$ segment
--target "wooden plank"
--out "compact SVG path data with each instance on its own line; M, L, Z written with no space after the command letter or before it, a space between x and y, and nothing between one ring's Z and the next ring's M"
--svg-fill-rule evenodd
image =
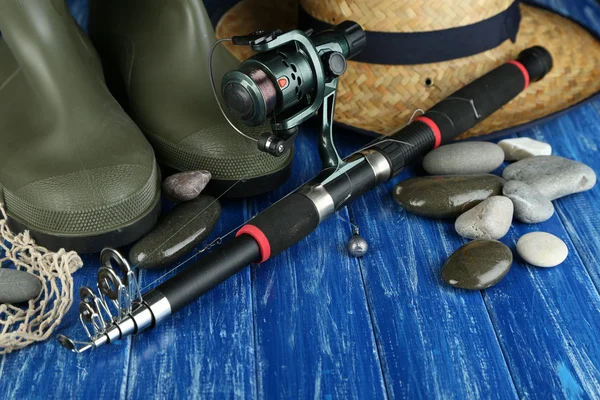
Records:
M577 249L561 220L562 204L565 200L581 202L586 193L556 201L557 213L549 220L541 224L529 224L515 223L506 237L501 240L512 249L515 259L511 271L498 286L483 291L485 302L511 372L519 397L544 399L562 397L576 398L583 397L598 398L600 383L600 347L597 343L597 333L600 328L600 298ZM524 234L533 231L543 231L551 233L563 239L569 248L570 255L563 265L551 269L536 268L525 264L516 252L516 242ZM574 120L582 110L577 110L555 121L519 134L551 143L555 154L569 157L558 144L562 140L572 140L573 130L564 126L565 121ZM584 213L573 216L573 221L582 221ZM588 196L598 196L590 192Z
M87 31L89 12L89 0L67 0L68 7L72 15L77 22L82 28L86 33Z
M532 0L531 3L536 4L549 8L576 21L588 29L598 34L600 31L600 7L598 4L597 0Z
M361 259L361 267L367 292L369 308L373 316L377 342L384 369L387 390L391 398L516 398L515 390L480 293L454 290L441 281L441 267L446 258L462 243L450 222L430 220L406 213L392 198L392 189L397 182L415 175L411 168L388 184L380 186L357 201L350 208L371 248L368 255Z
M551 144L553 148L553 154L573 159L588 165L598 173L600 169L600 162L598 149L600 145L600 115L591 104L571 112L566 116L548 124L538 127L531 132L531 137ZM598 267L598 254L600 254L600 217L597 210L600 203L600 189L598 184L593 189L587 192L565 197L555 202L557 214L569 235L597 288L600 288L600 271Z
M93 351L83 355L76 355L61 347L54 336L49 340L1 357L0 362L0 392L4 398L94 398L112 400L125 394L129 364L131 338L98 351ZM62 333L73 338L87 339L78 319L79 288L84 285L95 287L96 275L99 266L98 255L84 257L84 267L74 275L75 301L56 333Z
M386 395L358 263L355 259L349 257L345 248L351 233L346 222L333 216L307 238L282 254L252 269L253 304L255 317L258 398L385 398ZM289 184L271 194L251 203L250 211L255 214L318 172L320 164L316 151L317 139L313 130L304 129L297 141L296 151L297 167ZM347 213L342 211L341 215L347 218Z
M243 399L255 397L254 345L250 281L250 270L246 269L167 319L151 331L144 332L134 338L127 392L127 398L212 398ZM222 201L223 209L221 219L211 235L197 250L240 225L247 219L243 201ZM140 287L155 287L174 273L164 276L166 271L140 271ZM179 269L181 270L202 257L199 255Z

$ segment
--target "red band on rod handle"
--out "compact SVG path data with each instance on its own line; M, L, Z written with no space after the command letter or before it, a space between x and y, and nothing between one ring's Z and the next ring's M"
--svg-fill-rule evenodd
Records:
M524 90L529 86L530 82L530 78L529 73L522 63L519 63L521 62L514 60L512 60L507 62L509 64L515 65L522 73L525 81L523 90Z
M440 146L442 141L441 131L437 125L434 121L427 117L422 116L417 118L413 121L418 121L423 123L427 125L433 132L435 138L434 149Z
M249 224L244 226L237 232L236 237L237 237L243 234L247 234L253 237L257 243L259 247L261 255L261 260L258 262L261 263L269 259L271 254L271 247L268 239L262 231L257 227Z

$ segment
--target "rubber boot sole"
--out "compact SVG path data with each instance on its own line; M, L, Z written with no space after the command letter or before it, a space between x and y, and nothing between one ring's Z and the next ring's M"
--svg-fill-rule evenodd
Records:
M18 219L11 215L9 210L7 210L7 222L10 229L15 233L20 233L27 230L38 245L42 246L52 251L57 251L64 248L68 251L75 251L80 254L90 254L99 252L108 247L118 248L124 246L134 243L149 232L157 223L161 210L161 201L160 192L158 192L150 208L144 211L139 218L131 222L108 231L95 233L90 235L73 235L42 231L31 227L26 223ZM0 188L0 201L4 199L4 193L1 185Z
M217 197L223 195L224 198L242 198L260 195L271 191L284 184L290 178L292 170L292 164L291 162L280 170L270 174L254 178L238 180L211 180L205 190L206 193Z

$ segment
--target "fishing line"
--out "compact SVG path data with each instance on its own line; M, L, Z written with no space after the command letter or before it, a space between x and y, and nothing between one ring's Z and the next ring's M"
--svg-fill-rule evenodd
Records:
M394 142L404 144L409 146L414 147L414 145L408 142L403 141L396 139L388 137L378 137L371 141L361 148L350 154L348 157L350 157L365 150L374 145L387 142ZM411 116L407 124L389 135L393 135L397 133L404 128L412 123L417 113L420 112L422 116L426 112L421 109L416 109Z
M214 52L219 44L233 40L231 38L219 39L212 47L209 56L209 74L212 91L218 106L223 116L232 128L244 137L255 142L258 142L258 140L243 133L233 124L224 110L217 93L214 80L213 69L213 60ZM149 258L157 252L185 228L216 202L229 192L233 187L248 178L243 177L237 181L202 210L167 239L145 258ZM176 269L197 255L207 250L211 247L218 243L211 243L205 248L199 251L175 268ZM143 261L133 266L133 268L139 268ZM223 239L232 233L233 231L217 239ZM171 273L174 269L166 273ZM244 225L245 223L238 227L238 228ZM294 193L292 192L287 195Z
M184 229L209 208L216 202L224 196L239 183L243 181L248 178L242 178L236 182L227 189L211 202L203 209L199 212L191 219L187 222L179 229L163 242L153 251L144 258L149 258L155 254L160 250L171 240ZM139 268L139 265L143 264L143 260L141 262L133 266L133 268Z
M211 243L200 250L196 251L195 253L179 264L175 267L171 269L161 276L152 282L146 285L142 290L142 292L157 282L181 267L195 257L200 254L208 250L216 245L221 244L223 240L235 232L240 228L245 225L253 219L256 215L241 224L236 227L224 235L217 238ZM295 193L302 187L311 181L311 179L304 182L288 193L283 197L275 202L271 204L271 206L280 202L291 195ZM159 247L156 251L158 251Z
M227 233L217 238L212 242L203 248L199 250L179 264L152 282L146 285L142 290L146 289L162 279L180 268L198 255L221 243L226 238L250 221L252 217ZM236 182L189 221L147 256L147 259L157 252L172 239L211 206L220 199L236 185L247 178L242 178ZM395 139L389 138L376 138L363 147L352 153L348 157L352 156L376 144L383 143L387 141L391 141L413 146L412 144ZM311 181L307 180L273 204L280 202ZM416 109L413 113L406 126L411 123L418 112L424 113L423 109ZM346 220L353 228L353 232L357 234L359 230L358 225ZM143 261L134 266L134 268L139 268L139 264L143 264ZM346 172L345 174L349 181L351 181ZM337 217L344 219L339 213ZM221 41L227 41L227 39L221 39ZM215 46L212 47L214 51ZM213 87L214 90L214 82Z
M209 66L208 64L209 72L209 78L211 85L212 91L215 98L218 106L222 114L231 127L237 132L244 137L255 142L258 142L258 140L244 133L238 128L232 122L226 113L222 105L216 89L214 80L213 71L213 58L214 52L218 45L224 42L230 42L233 40L230 38L223 38L225 39L220 39L212 46L209 57Z
M350 224L352 228L353 234L358 235L359 235L360 232L359 227L356 223L352 222L350 219L346 218L340 214L338 212L337 216L339 219ZM345 206L346 209L348 213L348 215L350 215L350 211L348 206Z

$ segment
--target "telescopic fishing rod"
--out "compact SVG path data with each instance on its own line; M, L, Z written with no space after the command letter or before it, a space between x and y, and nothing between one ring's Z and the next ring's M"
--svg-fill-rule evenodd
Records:
M81 289L80 318L90 338L88 342L78 342L59 334L58 340L63 346L78 353L110 343L154 326L252 263L262 263L279 254L310 234L322 221L374 187L395 177L406 165L471 128L507 103L528 87L530 83L541 79L552 69L552 59L547 50L538 46L523 50L517 59L503 64L444 99L393 135L381 139L344 159L340 158L333 142L332 131L333 114L338 77L345 71L346 59L358 54L365 44L364 32L358 24L348 21L318 34L296 30L283 34L279 31L261 32L231 39L234 44L251 46L258 54L241 64L238 69L225 75L222 82L222 93L227 108L247 125L257 125L270 118L272 131L257 140L260 149L276 156L284 153L291 145L298 131L298 125L318 111L322 121L319 150L323 163L323 171L314 179L247 222L232 239L185 270L142 295L128 262L115 250L105 250L101 255L101 266L98 275L98 297L89 287Z

